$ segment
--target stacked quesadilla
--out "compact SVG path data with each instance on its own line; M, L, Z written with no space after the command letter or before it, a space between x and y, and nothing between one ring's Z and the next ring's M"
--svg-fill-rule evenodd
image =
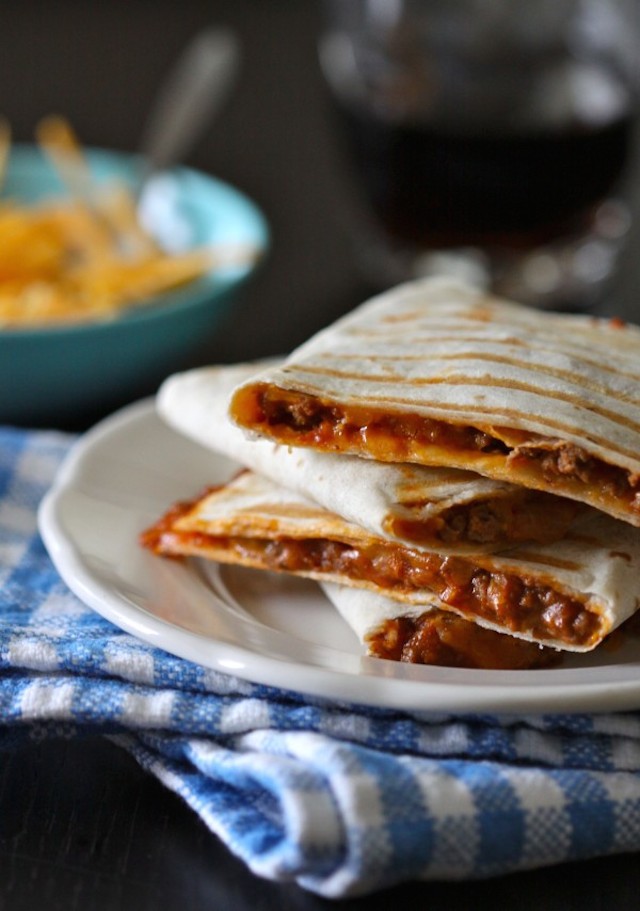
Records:
M158 393L158 411L175 429L232 458L247 469L227 483L173 509L142 536L144 543L158 554L187 555L316 578L374 655L402 660L482 667L534 667L546 664L562 651L590 651L637 610L640 559L640 369L634 368L640 349L640 330L611 322L543 313L491 298L459 283L434 279L402 286L373 300L311 339L286 360L256 372L256 365L199 370L169 378Z

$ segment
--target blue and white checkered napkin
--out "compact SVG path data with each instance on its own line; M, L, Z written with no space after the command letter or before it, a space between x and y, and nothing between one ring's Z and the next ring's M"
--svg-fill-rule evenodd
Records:
M216 834L260 876L295 882L328 898L362 894L405 880L485 877L563 861L640 849L640 714L583 715L516 718L427 716L310 700L293 693L257 686L196 666L136 640L79 603L58 577L36 532L36 508L71 440L60 434L0 429L0 745L7 748L26 739L101 731L131 751L141 764L186 800Z

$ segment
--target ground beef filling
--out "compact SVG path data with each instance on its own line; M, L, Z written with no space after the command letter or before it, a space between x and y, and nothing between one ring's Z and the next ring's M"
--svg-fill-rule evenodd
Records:
M615 498L628 502L633 509L640 511L640 479L637 475L617 466L609 465L594 457L576 445L558 440L544 440L524 443L514 448L507 459L514 466L535 462L544 479L552 482L556 477L570 478L578 482L586 488L600 490Z
M395 415L358 407L342 408L315 396L278 390L273 393L265 386L256 391L251 399L240 398L233 409L234 417L243 425L263 429L281 442L347 452L365 451L374 458L383 461L419 461L421 448L433 446L459 451L502 455L514 466L532 466L550 483L561 477L572 480L577 487L585 487L624 502L640 512L640 477L622 468L604 463L576 445L562 441L537 438L512 446L488 432L468 425L455 425L416 414Z
M249 539L236 539L232 545L242 551L258 547L267 568L286 571L314 571L329 574L336 573L357 581L370 581L385 591L411 593L426 589L435 593L442 601L467 613L493 621L515 632L527 632L538 638L549 638L577 645L588 645L599 636L600 618L586 609L579 601L528 578L485 570L460 557L446 556L399 547L390 542L379 542L355 547L341 542L321 539L303 540L283 539L255 542Z
M489 545L502 544L509 546L522 541L546 544L561 537L581 509L577 502L536 491L532 493L524 491L518 496L508 496L459 504L429 519L400 518L395 516L387 520L386 531L402 540L437 546L451 546L466 543L474 545ZM417 513L424 504L416 503L414 508Z
M410 454L415 444L427 444L474 451L508 453L508 448L503 442L480 430L469 426L455 425L417 415L395 415L357 407L346 409L322 401L319 397L279 390L273 396L268 387L264 387L251 403L242 401L232 409L232 414L242 425L278 429L277 437L281 441L313 446L323 449L348 450L352 445L364 443L367 451L384 461L401 461Z
M445 603L473 617L481 617L513 631L572 645L589 646L598 641L602 634L601 619L577 600L527 577L490 571L479 567L461 557L447 556L400 547L391 542L381 541L356 546L328 539L312 539L232 537L216 537L199 532L176 531L172 520L166 518L142 535L142 543L157 553L168 555L189 554L207 556L269 570L329 577L337 575L359 582L372 582L384 592L409 594L426 590L435 594ZM172 514L179 515L179 506Z
M374 657L417 664L497 670L519 670L549 667L558 664L561 659L558 651L486 629L448 612L434 609L416 618L403 617L389 620L367 638L368 653Z
M511 532L518 531L519 525L513 529L507 509L502 508L502 504L488 502L462 504L429 519L415 519L394 517L388 520L386 530L399 539L419 543L450 546L464 542L487 545L502 542L513 543L516 539ZM415 512L419 511L421 505L416 505ZM534 537L525 540L539 540Z

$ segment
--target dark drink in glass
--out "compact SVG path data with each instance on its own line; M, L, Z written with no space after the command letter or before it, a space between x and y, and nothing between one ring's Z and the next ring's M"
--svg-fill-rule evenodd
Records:
M400 242L420 247L493 246L525 248L542 243L575 229L615 187L627 162L633 130L631 118L625 115L602 125L572 124L563 129L528 134L467 136L442 133L418 124L386 123L366 110L341 105L340 113L351 149L359 164L359 172L374 212L389 235Z
M336 19L321 48L321 61L331 89L345 148L389 253L400 266L395 277L415 277L432 262L460 264L464 257L483 268L487 287L542 306L588 309L610 273L629 220L619 193L633 144L634 81L626 55L626 38L637 36L634 7L624 1L602 0L596 21L583 19L594 4L502 1L489 4L474 0L396 0L385 7L381 0L351 0L335 4Z

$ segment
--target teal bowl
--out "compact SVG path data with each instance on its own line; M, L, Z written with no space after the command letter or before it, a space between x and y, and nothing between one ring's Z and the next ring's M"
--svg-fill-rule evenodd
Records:
M206 245L227 245L255 250L256 256L243 264L219 267L185 286L107 320L44 327L0 329L0 423L39 427L60 427L78 425L155 389L166 376L190 364L227 314L240 289L257 268L269 245L269 230L264 217L251 200L230 185L196 170L180 167L155 178L145 195L146 222L165 246L183 250ZM11 153L2 196L31 203L65 194L53 168L36 147L16 145ZM94 148L86 152L96 181L105 184L116 178L134 186L141 164L136 156Z

